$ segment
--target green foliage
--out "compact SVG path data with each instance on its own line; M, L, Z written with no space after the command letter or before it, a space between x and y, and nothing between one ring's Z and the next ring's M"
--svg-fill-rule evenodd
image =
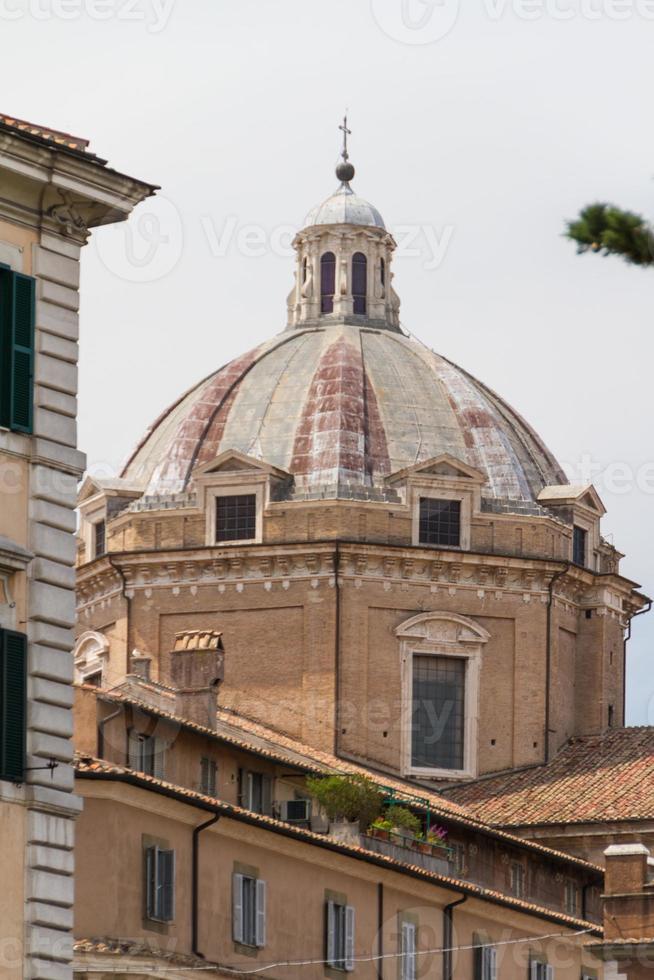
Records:
M604 203L595 203L584 208L576 220L567 222L565 236L576 243L578 253L598 252L604 255L619 255L628 263L643 266L654 265L654 231L642 216Z
M414 835L418 835L421 830L421 821L408 808L397 805L391 805L385 812L385 820L390 823L391 827L395 829L408 831Z
M367 828L381 814L383 799L382 794L373 781L363 776L333 776L309 777L306 784L309 791L325 810L330 820L338 820L359 821L362 827Z

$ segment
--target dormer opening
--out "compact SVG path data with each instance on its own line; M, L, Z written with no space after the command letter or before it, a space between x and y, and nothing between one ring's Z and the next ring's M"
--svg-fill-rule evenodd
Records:
M325 252L321 258L321 314L328 314L333 313L334 303L336 260L334 252Z
M367 257L361 252L357 252L353 255L352 262L352 284L353 306L353 313L357 315L366 315L367 309Z

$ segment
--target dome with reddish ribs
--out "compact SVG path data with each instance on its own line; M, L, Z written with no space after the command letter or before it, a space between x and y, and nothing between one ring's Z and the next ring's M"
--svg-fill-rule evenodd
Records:
M553 456L525 421L489 389L456 366L415 341L392 331L375 331L344 324L325 325L325 329L289 330L220 368L189 391L159 417L137 447L123 470L123 477L144 486L146 496L180 493L193 489L193 470L229 449L236 449L293 473L296 493L313 493L329 497L358 494L383 487L388 474L446 452L480 470L488 477L482 493L489 498L533 502L543 486L568 482Z

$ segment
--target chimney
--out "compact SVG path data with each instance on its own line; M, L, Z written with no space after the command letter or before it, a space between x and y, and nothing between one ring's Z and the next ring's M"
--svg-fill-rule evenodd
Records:
M196 630L177 633L171 658L171 682L176 691L176 714L209 728L216 728L217 691L224 674L224 651L221 633L213 630Z
M605 890L603 897L605 941L618 940L639 940L651 938L654 913L654 865L647 847L640 843L610 845L604 852L606 861Z

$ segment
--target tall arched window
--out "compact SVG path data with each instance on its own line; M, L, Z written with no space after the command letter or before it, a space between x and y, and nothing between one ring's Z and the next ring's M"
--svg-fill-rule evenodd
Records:
M367 295L367 258L363 253L358 252L353 255L352 262L352 280L353 310L354 314L365 315L367 307L366 301Z
M385 261L383 257L380 260L380 279L382 288L385 284Z
M302 284L306 283L307 277L308 266L308 262L307 257L304 257L302 265Z
M326 314L333 312L335 285L336 260L333 252L325 252L321 258L321 313Z

